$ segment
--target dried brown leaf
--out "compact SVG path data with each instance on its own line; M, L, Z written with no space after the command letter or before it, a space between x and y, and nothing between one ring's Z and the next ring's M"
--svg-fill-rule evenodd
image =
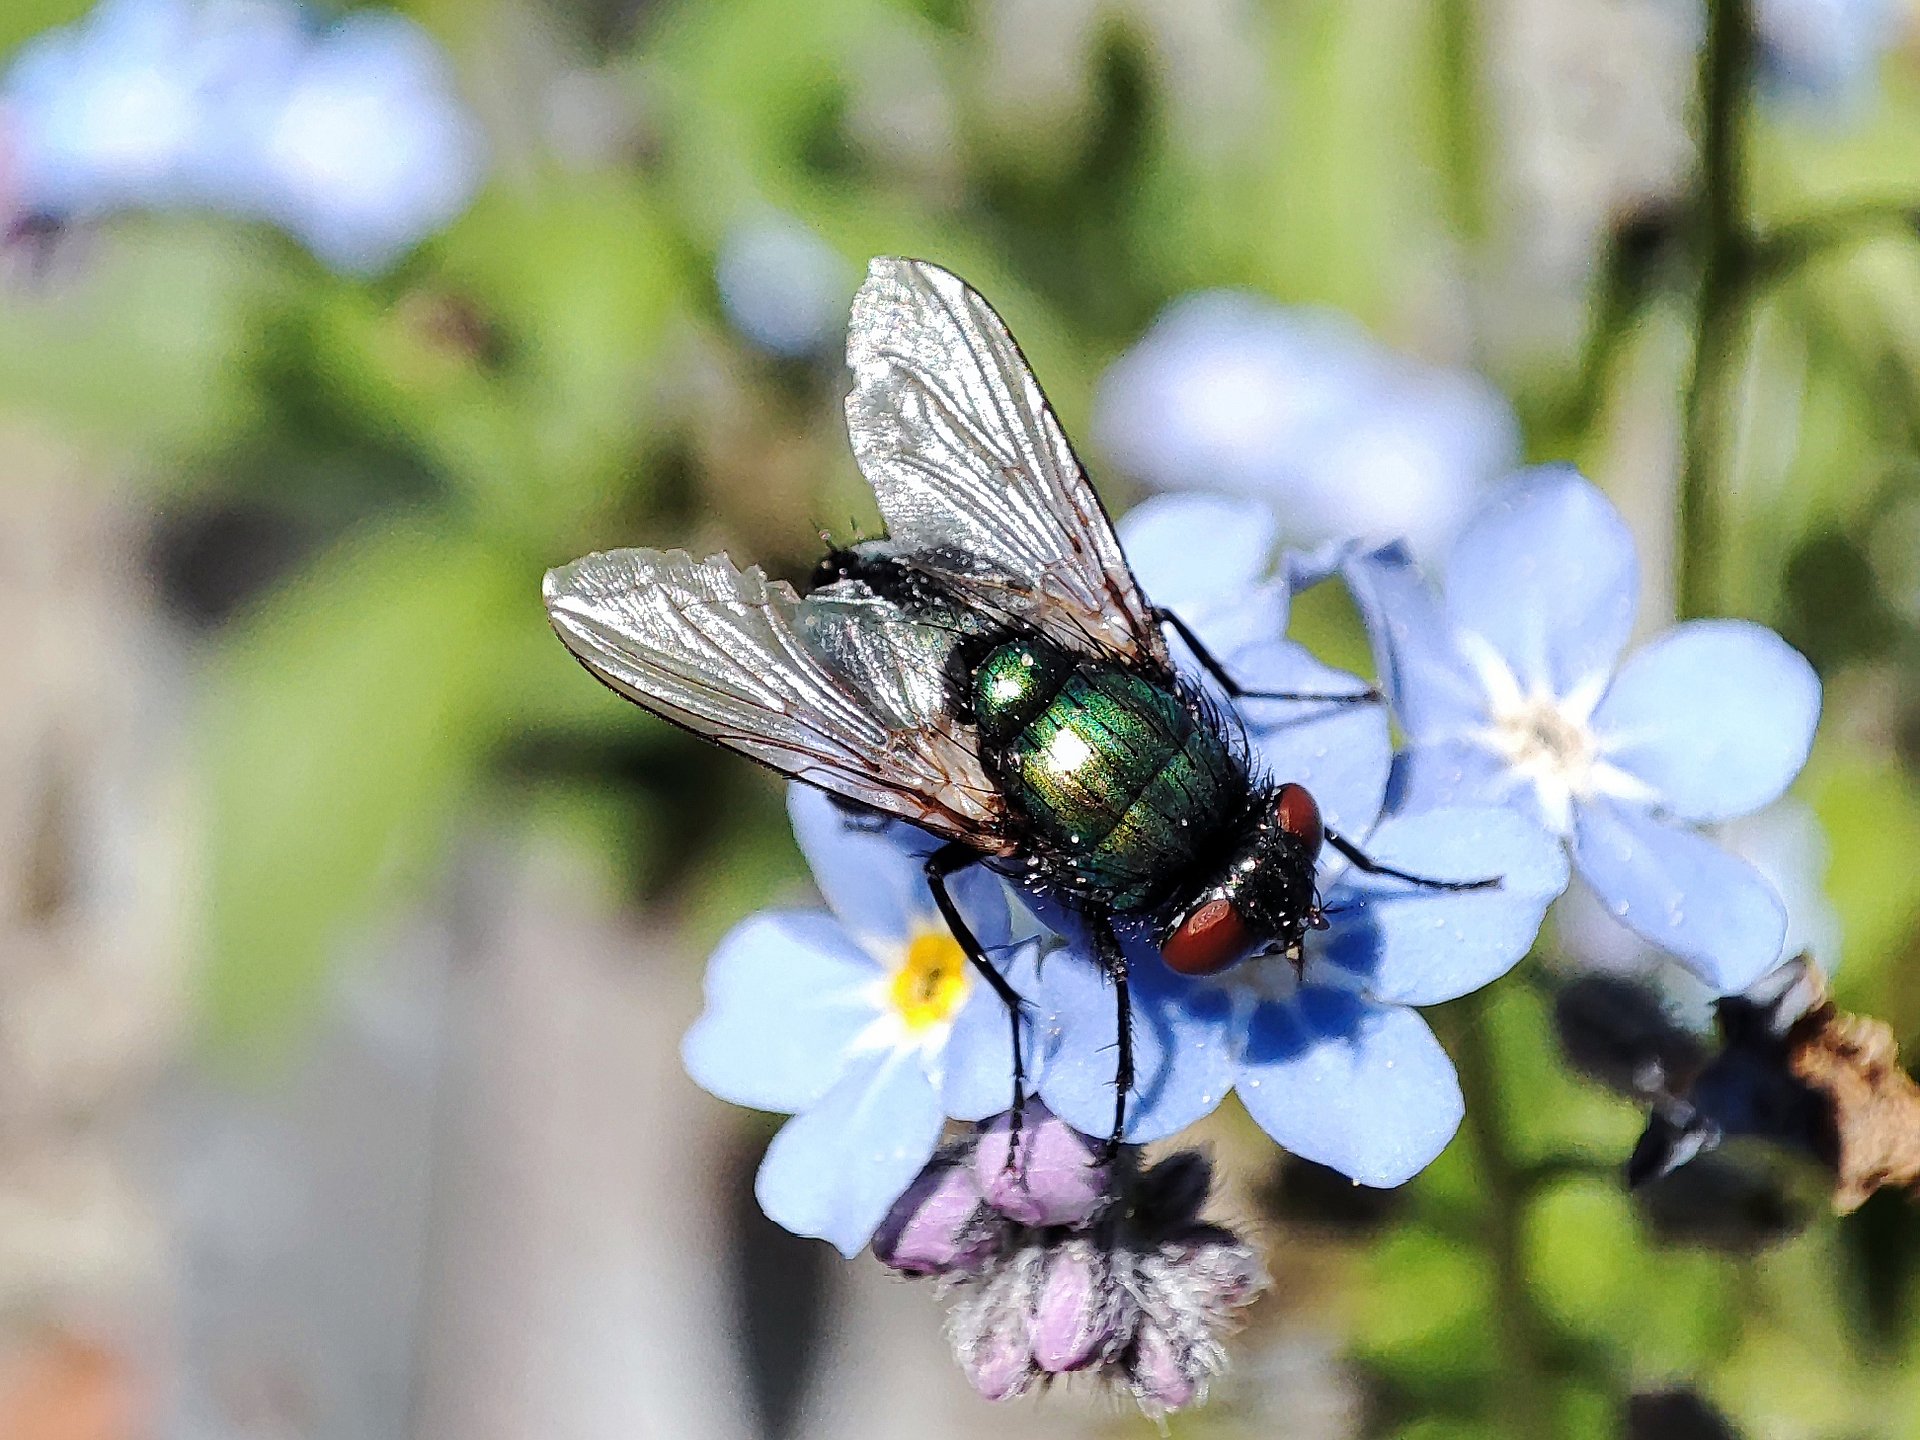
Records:
M1831 1123L1830 1152L1824 1157L1836 1172L1832 1203L1837 1213L1850 1213L1881 1187L1896 1186L1920 1195L1920 1086L1900 1067L1898 1044L1886 1022L1841 1011L1824 997L1793 1025L1786 1038L1785 1063L1789 1073L1823 1100Z

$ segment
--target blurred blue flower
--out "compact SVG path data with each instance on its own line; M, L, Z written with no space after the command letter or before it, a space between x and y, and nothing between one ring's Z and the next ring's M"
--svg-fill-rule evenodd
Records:
M325 31L314 31L303 10L282 0L104 0L86 19L36 37L19 51L0 86L0 110L8 116L16 207L62 220L87 220L130 209L203 208L280 225L337 270L368 273L386 267L465 209L480 181L485 159L477 126L453 93L445 61L432 38L399 15L360 11Z
M740 1105L794 1115L768 1149L755 1187L765 1213L793 1233L827 1239L849 1257L857 1254L933 1155L945 1119L978 1120L1007 1109L1011 1095L1009 1028L1002 1003L972 970L935 906L921 866L938 841L904 824L858 821L816 789L794 784L788 798L795 833L830 911L771 911L749 917L724 938L708 965L705 1011L685 1037L682 1056L689 1074L709 1092ZM1011 950L1009 891L1000 877L976 866L953 878L949 886L967 922L1015 984L1031 983L1032 942Z
M1349 319L1335 312L1287 307L1245 292L1217 291L1189 295L1168 306L1141 340L1106 372L1096 396L1091 432L1094 443L1117 465L1156 488L1224 490L1265 500L1287 515L1290 542L1307 545L1330 539L1408 540L1417 554L1431 553L1456 531L1483 487L1509 471L1519 457L1519 427L1508 403L1487 381L1469 372L1429 367L1383 348Z
M1539 821L1570 843L1575 867L1612 914L1647 940L1683 960L1719 994L1743 989L1779 959L1786 920L1779 898L1755 868L1690 829L1748 814L1777 799L1807 758L1819 710L1819 683L1804 658L1764 627L1737 621L1696 621L1669 629L1619 666L1637 606L1637 556L1624 521L1602 494L1567 466L1527 470L1490 497L1455 542L1447 564L1444 600L1437 600L1399 546L1353 556L1345 571L1371 631L1383 680L1408 741L1395 778L1401 805L1506 804Z
M850 300L859 279L855 269L814 232L796 220L775 215L744 221L727 232L716 258L715 278L721 304L729 322L751 342L780 357L802 357L825 350L843 335Z
M1752 17L1760 78L1766 93L1781 100L1827 108L1857 104L1875 85L1880 60L1897 41L1900 15L1892 0L1755 0Z
M1334 853L1323 857L1319 891L1331 925L1308 936L1301 973L1285 957L1258 957L1214 978L1188 979L1169 971L1139 929L1128 935L1138 1078L1126 1138L1143 1143L1172 1134L1208 1113L1236 1088L1253 1118L1286 1148L1371 1185L1394 1186L1416 1174L1445 1146L1461 1118L1462 1100L1451 1064L1415 1007L1459 997L1500 976L1528 951L1548 903L1566 884L1566 863L1555 842L1529 819L1496 806L1470 805L1382 816L1391 758L1387 716L1381 706L1246 702L1243 710L1256 758L1267 774L1304 784L1317 798L1326 821L1384 864L1441 879L1502 878L1497 889L1442 893L1360 873ZM1265 623L1285 624L1285 590L1268 578L1273 521L1263 505L1198 496L1168 496L1143 506L1121 522L1122 540L1148 593L1180 610L1242 684L1291 690L1358 691L1363 682L1321 665ZM1040 1091L1056 1113L1079 1129L1102 1134L1111 1119L1116 1021L1111 993L1087 955L1077 920L1042 904L1043 915L1070 939L1069 952L1043 961L1037 1001L1047 1048ZM1263 617L1260 627L1246 625L1247 608Z
M1777 959L1782 960L1803 952L1812 954L1826 973L1832 974L1841 961L1842 928L1839 914L1827 893L1825 881L1831 853L1826 832L1812 807L1789 798L1719 828L1720 839L1733 851L1749 861L1766 878L1782 901L1787 917L1786 930Z
M192 158L210 138L210 93L221 80L212 57L202 54L202 27L182 0L106 0L91 15L70 27L49 31L25 45L15 57L0 92L12 134L18 204L27 208L78 220L125 207L162 207L200 202Z
M323 262L344 272L371 273L389 267L421 240L453 222L466 208L482 180L485 153L477 124L453 91L451 71L435 40L412 22L396 14L358 11L315 39L281 91L257 111L262 214L297 237Z

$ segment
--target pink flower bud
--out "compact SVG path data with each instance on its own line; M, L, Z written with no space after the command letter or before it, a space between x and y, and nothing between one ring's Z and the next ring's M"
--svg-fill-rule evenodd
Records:
M1108 1200L1112 1167L1096 1160L1096 1143L1056 1118L1037 1099L1026 1106L1016 1143L1009 1113L996 1118L982 1131L973 1159L973 1174L981 1196L998 1212L1017 1223L1030 1226L1077 1225L1089 1219Z
M871 1242L872 1251L883 1264L908 1275L971 1273L993 1252L996 1229L976 1189L970 1169L950 1159L936 1158L899 1198Z
M1179 1349L1163 1330L1144 1325L1127 1360L1128 1378L1139 1401L1151 1413L1182 1408L1198 1397L1200 1379L1189 1371Z
M1115 1347L1116 1333L1126 1308L1122 1292L1112 1284L1108 1268L1092 1243L1075 1239L1052 1253L1036 1297L1030 1327L1032 1358L1042 1370L1056 1374L1082 1369L1103 1360Z

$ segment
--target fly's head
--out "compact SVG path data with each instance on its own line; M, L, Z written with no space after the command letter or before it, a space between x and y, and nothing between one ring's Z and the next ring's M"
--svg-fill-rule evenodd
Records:
M1319 809L1309 792L1297 784L1282 784L1261 798L1245 837L1222 873L1174 919L1160 941L1164 962L1178 973L1195 976L1215 975L1257 953L1279 951L1299 964L1305 930L1324 926L1315 888L1315 866L1324 835Z

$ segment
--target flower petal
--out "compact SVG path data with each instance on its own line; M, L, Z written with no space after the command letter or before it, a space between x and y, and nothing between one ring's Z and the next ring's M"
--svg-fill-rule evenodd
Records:
M848 1259L858 1254L935 1151L943 1121L940 1105L928 1077L910 1055L890 1052L866 1056L855 1064L821 1102L787 1123L770 1144L756 1181L756 1194L766 1214L793 1234L830 1240Z
M975 1122L1008 1110L1013 1096L1011 1030L1003 1001L983 979L976 978L948 1039L940 1061L942 1105L948 1117ZM992 954L997 969L1028 1002L1022 1018L1022 1050L1029 1094L1035 1093L1042 1064L1042 1045L1034 1023L1033 997L1040 992L1035 960L1040 947L1035 941Z
M1788 915L1787 933L1782 943L1782 958L1810 952L1830 975L1841 959L1842 929L1839 915L1825 889L1825 879L1831 856L1827 835L1813 809L1790 798L1722 828L1719 840L1757 868L1781 899Z
M1490 805L1512 810L1544 829L1551 829L1540 805L1537 786L1486 745L1465 739L1419 745L1396 756L1388 787L1387 809L1392 813L1406 813L1457 805L1481 806Z
M1444 742L1481 729L1487 721L1487 696L1479 677L1459 652L1444 612L1404 547L1398 544L1350 555L1342 570L1368 631L1382 685L1400 723L1415 747Z
M925 877L924 859L944 842L906 823L857 813L816 788L796 782L789 786L788 809L795 836L829 908L858 943L869 947L890 945L905 939L917 928L944 927ZM1004 882L978 865L950 878L949 887L981 943L989 948L1006 943L1010 928Z
M1332 410L1351 412L1355 390L1379 365L1353 321L1321 312L1291 310L1263 297L1233 290L1187 294L1165 308L1139 342L1106 370L1097 389L1089 430L1095 443L1119 468L1159 489L1173 490L1198 484L1244 491L1281 493L1297 472L1290 459L1301 429Z
M1653 788L1659 809L1694 822L1725 820L1752 812L1777 799L1805 763L1820 715L1820 681L1804 658L1770 629L1742 621L1701 621L1677 626L1638 652L1625 665L1595 712L1594 724L1609 760Z
M1287 492L1289 528L1297 533L1344 535L1372 541L1402 539L1416 556L1432 558L1457 532L1487 484L1508 473L1520 457L1519 426L1508 401L1487 380L1470 372L1434 370L1386 352L1378 352L1381 361L1369 384L1354 391L1345 410L1330 410L1295 439L1291 458L1299 476Z
M1279 1144L1296 1155L1331 1167L1364 1184L1390 1188L1411 1179L1442 1151L1458 1126L1464 1108L1453 1066L1423 1019L1412 1008L1378 1004L1345 990L1308 984L1291 1000L1265 1002L1254 1011L1236 1083L1248 1112Z
M1279 527L1270 507L1255 501L1199 492L1181 492L1151 497L1127 513L1117 527L1124 551L1138 581L1155 603L1176 612L1217 656L1244 644L1283 635L1287 621L1287 589L1274 575L1274 555Z
M1755 867L1702 837L1658 822L1644 810L1600 799L1578 807L1574 839L1574 864L1613 915L1648 941L1677 956L1721 995L1743 990L1778 961L1786 923L1784 907Z
M1383 803L1392 756L1387 708L1378 702L1338 703L1246 700L1238 703L1263 766L1275 779L1302 784L1313 794L1329 827L1362 834L1376 821ZM1318 694L1356 694L1368 688L1357 676L1320 664L1301 645L1276 639L1232 653L1228 671L1246 688Z
M1435 891L1351 868L1325 898L1332 925L1321 943L1309 942L1309 975L1316 959L1361 979L1368 994L1378 1000L1414 1005L1439 1003L1469 993L1504 974L1530 950L1549 903L1565 889L1570 874L1561 843L1512 810L1459 807L1398 816L1385 821L1366 841L1366 853L1377 862L1433 879L1499 878L1497 887L1467 891Z
M1447 615L1458 630L1475 633L1490 642L1518 676L1522 689L1566 695L1582 683L1611 672L1630 633L1638 595L1638 562L1631 533L1612 502L1568 465L1529 469L1494 492L1455 542L1446 572Z
M718 945L706 971L704 1011L682 1040L683 1064L698 1085L724 1100L758 1109L791 1113L817 1102L840 1079L852 1039L874 1020L881 972L875 962L851 941L837 921L819 911L784 911L756 914L735 927Z
M1229 1031L1231 1001L1223 991L1180 978L1166 968L1149 942L1132 936L1128 943L1136 1080L1128 1105L1125 1139L1142 1144L1169 1136L1214 1110L1230 1089L1233 1070ZM1085 947L1076 945L1046 956L1041 963L1042 1027L1052 1036L1040 1093L1057 1116L1086 1133L1105 1137L1112 1129L1118 1017L1114 991Z
M1478 375L1428 368L1384 348L1349 317L1322 309L1281 306L1261 297L1235 292L1204 292L1183 297L1164 310L1146 336L1106 372L1097 391L1090 430L1095 442L1118 466L1157 488L1170 490L1200 484L1283 500L1289 534L1309 542L1338 537L1411 535L1416 545L1451 534L1477 488L1510 468L1518 451L1518 425L1505 399Z

